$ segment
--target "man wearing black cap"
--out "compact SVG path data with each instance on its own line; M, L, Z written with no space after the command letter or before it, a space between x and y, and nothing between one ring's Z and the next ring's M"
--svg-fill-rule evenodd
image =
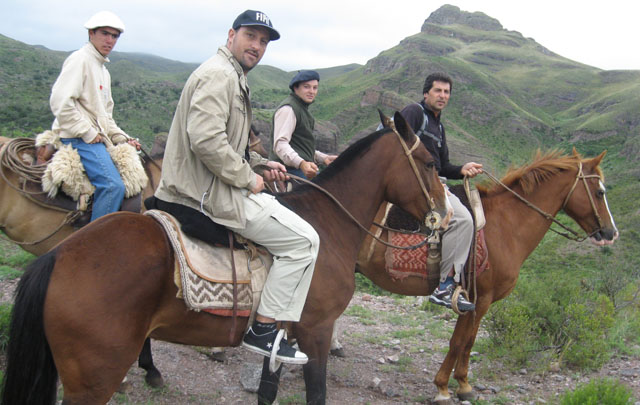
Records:
M308 110L309 105L313 102L317 94L320 79L318 72L311 70L302 70L295 75L289 85L291 93L277 108L273 118L270 159L284 163L289 173L305 178L312 179L318 172L318 163L328 165L338 156L325 154L315 149L315 140L313 133L315 120Z
M299 321L310 284L319 248L319 237L313 228L296 214L283 206L271 195L263 193L264 181L286 180L282 163L264 160L256 152L246 153L252 114L246 74L260 61L270 41L276 40L281 36L263 12L248 10L238 16L228 34L227 45L219 48L217 53L194 71L185 85L168 136L161 180L155 195L158 207L174 214L183 225L190 224L206 235L215 233L212 222L225 226L236 233L265 247L273 254L274 260L263 290L255 321L244 338L242 346L269 357L278 333L276 321ZM281 340L276 356L277 361L295 364L306 364L308 357ZM258 174L251 169L260 164L270 168Z

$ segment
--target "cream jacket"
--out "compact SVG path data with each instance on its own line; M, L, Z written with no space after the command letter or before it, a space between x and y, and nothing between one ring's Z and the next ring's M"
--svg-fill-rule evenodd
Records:
M118 144L126 141L130 138L124 131L117 126L112 116L114 104L111 93L111 80L109 72L104 65L109 59L101 55L90 42L82 48L74 52L65 60L61 72L53 86L50 99L50 105L55 118L52 129L56 133L62 138L81 138L87 143L92 141L98 134L103 135L108 139L106 143Z
M257 178L251 167L268 162L253 151L250 155L250 161L245 160L245 152L248 142L252 116L247 79L241 67L227 48L223 45L216 54L197 68L188 79L182 92L168 136L163 163L162 177L155 195L162 200L180 204L199 210L216 222L234 228L245 228L246 219L242 200L256 184Z

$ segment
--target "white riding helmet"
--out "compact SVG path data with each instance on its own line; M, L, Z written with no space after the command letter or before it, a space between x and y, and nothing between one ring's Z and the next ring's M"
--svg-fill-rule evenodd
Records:
M121 19L113 13L109 11L101 11L91 16L84 25L85 28L89 30L95 29L101 27L110 27L115 29L123 33L125 29L125 26Z

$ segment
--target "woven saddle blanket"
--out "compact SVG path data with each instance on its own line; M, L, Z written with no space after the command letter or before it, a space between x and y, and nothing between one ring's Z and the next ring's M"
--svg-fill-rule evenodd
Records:
M417 276L427 279L427 262L428 248L426 244L418 249L407 250L387 247L385 253L385 269L393 278L401 280L410 276ZM477 241L476 246L476 273L480 274L489 267L488 253L484 236L484 228L476 232ZM422 234L411 234L389 231L389 242L394 245L406 247L418 244L425 240L426 235Z
M178 289L177 298L182 298L189 309L208 312L216 315L231 316L233 307L233 281L231 261L231 252L230 248L213 246L185 234L181 231L179 222L171 215L163 211L152 209L144 213L157 221L164 229L174 250L176 260L174 280ZM248 317L257 310L262 290L273 260L269 253L250 244L250 249L233 249L236 272L237 300L237 315Z

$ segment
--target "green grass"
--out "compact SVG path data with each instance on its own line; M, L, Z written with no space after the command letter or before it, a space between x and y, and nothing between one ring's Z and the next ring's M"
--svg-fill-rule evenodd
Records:
M22 271L6 265L0 265L0 280L7 280L19 278L22 274Z

